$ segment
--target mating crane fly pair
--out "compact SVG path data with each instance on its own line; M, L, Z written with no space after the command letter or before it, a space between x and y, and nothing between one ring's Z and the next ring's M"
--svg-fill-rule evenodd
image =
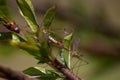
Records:
M7 19L4 19L0 18L0 22L4 23L3 24L8 30L18 33L20 32L20 29L16 23Z

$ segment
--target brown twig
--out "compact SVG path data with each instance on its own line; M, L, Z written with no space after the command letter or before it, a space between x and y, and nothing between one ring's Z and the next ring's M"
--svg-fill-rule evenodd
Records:
M56 59L54 61L50 61L48 64L54 67L59 71L65 76L66 80L83 80L81 79L72 72L71 73L70 69L65 66Z
M0 77L8 80L39 80L36 78L32 78L28 76L21 72L17 71L15 71L7 67L5 67L1 65L0 66Z

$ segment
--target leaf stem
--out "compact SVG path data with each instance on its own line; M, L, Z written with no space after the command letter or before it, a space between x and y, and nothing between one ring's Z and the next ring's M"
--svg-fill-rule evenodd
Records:
M32 78L29 76L28 76L21 72L17 71L15 71L7 67L5 67L1 65L0 66L0 77L8 80L39 80L36 78Z

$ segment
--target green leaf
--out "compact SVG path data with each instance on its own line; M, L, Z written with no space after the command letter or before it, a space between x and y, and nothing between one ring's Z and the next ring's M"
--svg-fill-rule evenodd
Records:
M0 32L0 40L8 40L12 39L12 33L10 32Z
M40 67L31 67L23 71L24 73L30 75L30 76L40 78L42 80L56 80L57 78L61 78L58 74L52 71L44 69Z
M41 56L39 52L40 50L40 48L27 42L19 35L15 33L12 35L12 41L11 39L10 44L19 48L25 51L29 54L33 56L38 59L39 57L39 60Z
M38 25L36 20L34 10L32 4L30 0L16 0L19 7L20 11L22 15L25 19L31 29L34 33L37 33L38 29Z
M18 34L13 32L12 35L12 41L17 42L25 42L25 40L22 36Z
M70 51L64 50L66 49L61 49L61 52L60 50L62 60L67 67L70 68ZM71 43L73 34L72 33L70 34L65 37L64 38L63 42L64 46L70 50Z
M35 39L33 39L33 37L29 34L26 32L24 32L24 34L28 42L34 45L37 45L37 41L36 43Z
M57 8L53 7L49 9L48 9L44 17L43 21L43 25L45 29L49 29L49 27L51 24L53 20L56 10L56 9Z
M64 36L64 40L71 41L72 39L73 34L72 33L70 34L65 37Z
M11 43L13 46L17 46L16 47L21 49L25 51L29 54L36 58L36 59L41 60L42 58L42 57L39 51L40 50L37 46L30 44L26 42L17 42L11 41Z
M0 0L0 18L1 18L5 17L2 15L4 15L8 17L10 16L9 13L8 5L7 4L6 0Z
M51 56L49 48L47 42L42 42L41 45L40 49L41 47L40 52L40 53L42 56L43 60L39 61L39 63L44 62L48 62L50 60Z
M49 56L48 53L49 53L47 49L45 49L47 48L43 46L41 47L40 47L37 45L32 44L26 41L19 35L15 33L12 35L12 40L10 41L11 45L12 45L25 51L29 54L33 56L34 57L40 61L38 62L42 62L43 63L49 60Z
M42 58L41 57L41 54L39 52L40 49L36 46L28 43L26 42L19 42L14 45L21 49L27 52L29 52L27 53L33 56L38 59Z
M43 58L44 56L44 60L47 61L54 59L53 58L51 55L50 47L48 43L48 37L47 39L46 35L41 35L40 37L43 39L40 39L41 45L40 49L41 47L40 52L42 56ZM39 63L42 63L40 60Z

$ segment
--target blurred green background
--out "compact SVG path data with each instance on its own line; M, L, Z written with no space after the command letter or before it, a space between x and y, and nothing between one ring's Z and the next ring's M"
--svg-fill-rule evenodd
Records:
M120 58L119 60L120 54L120 8L119 10L120 4L119 6L120 2L119 0L32 0L35 10L39 24L43 21L42 20L44 14L46 10L55 4L57 5L57 12L54 20L51 26L51 29L56 30L56 33L61 34L60 30L67 29L65 30L73 31L75 32L75 36L80 38L80 52L83 56L82 57L83 59L89 63L82 66L79 61L79 69L78 67L74 67L74 71L75 73L79 73L78 75L85 80L119 80L120 76ZM0 64L8 66L16 70L23 70L31 66L36 66L37 61L32 57L26 54L23 54L23 51L20 50L9 45L8 45L6 41L1 41L0 44ZM24 19L21 16L18 10L15 0L8 0L8 4L10 8L11 16L12 16L14 21L22 28L26 29L28 28L24 28L27 26ZM0 27L0 31L8 31L4 28Z

